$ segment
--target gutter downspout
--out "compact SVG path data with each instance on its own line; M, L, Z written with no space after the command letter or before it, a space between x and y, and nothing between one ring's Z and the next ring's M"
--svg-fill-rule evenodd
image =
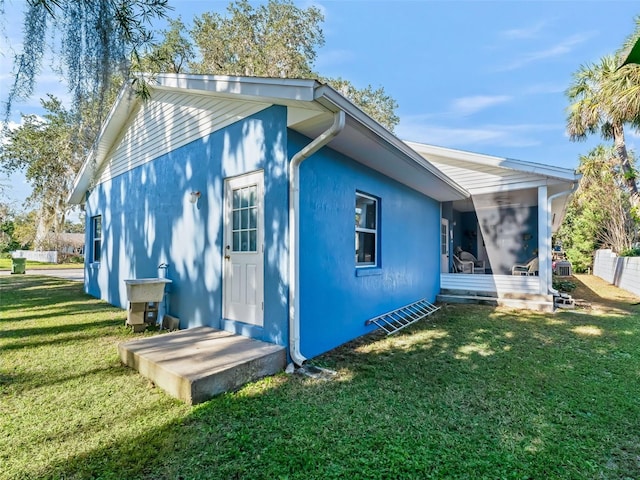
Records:
M299 167L302 162L328 143L343 130L345 123L345 112L341 110L334 114L333 124L325 131L293 156L289 165L289 290L289 354L294 364L301 366L306 359L300 352L300 325L299 276L299 216L300 190Z
M572 184L572 188L568 191L564 191L550 196L547 201L548 201L548 208L547 212L548 216L547 222L549 227L549 242L551 238L552 223L552 201L562 196L574 194L577 189L579 185L579 181ZM560 294L557 290L552 287L552 269L548 268L546 273L547 277L548 293L554 295L554 296Z

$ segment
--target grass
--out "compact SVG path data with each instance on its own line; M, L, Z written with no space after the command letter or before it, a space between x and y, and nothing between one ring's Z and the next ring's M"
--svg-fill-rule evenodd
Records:
M640 309L636 298L590 277L578 277L574 297L583 299L579 311L541 314L476 306L446 306L429 319L388 338L373 333L312 361L339 372L332 382L281 374L256 382L192 408L170 398L117 360L116 343L134 337L123 326L125 313L82 294L79 285L50 277L1 277L0 318L0 478L54 478L157 479L166 478L265 479L398 478L613 479L640 478Z
M40 262L27 260L25 266L26 270L33 269L80 269L84 268L84 263L67 263L57 264ZM12 260L9 258L0 258L0 271L12 269Z

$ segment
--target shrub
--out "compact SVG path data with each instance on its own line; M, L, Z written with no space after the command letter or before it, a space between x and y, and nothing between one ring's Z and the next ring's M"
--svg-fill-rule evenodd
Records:
M561 292L569 293L573 291L578 286L573 282L568 280L560 279L555 279L554 277L553 284L553 288Z

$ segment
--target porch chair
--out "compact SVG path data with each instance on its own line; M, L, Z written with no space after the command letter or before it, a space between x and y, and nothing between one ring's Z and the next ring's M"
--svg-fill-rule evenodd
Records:
M456 254L453 254L453 258L454 270L455 273L469 273L474 274L474 265L473 261L464 261L459 258Z
M538 255L530 259L526 262L522 264L516 264L512 266L512 275L531 276L538 275L539 267L539 262Z
M474 255L469 252L463 251L459 246L455 248L455 253L462 262L472 262L473 266L472 273L480 273L485 274L485 262L482 260L478 260Z

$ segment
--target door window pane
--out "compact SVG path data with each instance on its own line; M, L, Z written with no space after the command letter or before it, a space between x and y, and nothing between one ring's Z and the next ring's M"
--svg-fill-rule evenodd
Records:
M253 185L233 190L232 218L233 248L233 252L257 252L257 238L258 194L257 185Z

